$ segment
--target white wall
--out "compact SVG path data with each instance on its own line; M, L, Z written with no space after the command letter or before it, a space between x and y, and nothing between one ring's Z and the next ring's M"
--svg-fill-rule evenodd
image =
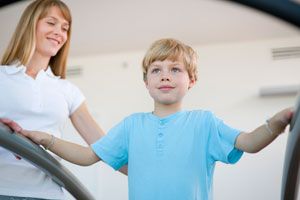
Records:
M287 38L267 41L257 41L209 46L199 46L191 44L199 53L199 81L186 97L185 107L189 109L210 109L229 124L242 130L251 130L262 124L269 117L277 111L288 106L294 105L296 96L265 98L258 97L259 88L263 86L299 84L300 80L300 58L294 59L272 61L271 48L300 45L300 38ZM129 52L111 55L104 55L76 58L72 58L69 62L70 66L78 65L83 67L83 75L79 77L68 78L79 87L85 95L91 112L102 127L107 130L129 114L135 112L152 110L152 101L144 87L142 79L141 62L146 49L139 52ZM215 200L229 199L234 200L252 200L279 199L280 195L283 164L287 135L282 135L277 140L257 154L245 154L237 164L233 165L218 164L215 171L214 186L214 192ZM80 167L64 162L98 199L127 200L127 178L104 164L100 163L89 167ZM79 143L83 143L79 136L73 132L69 124L66 128L65 138Z

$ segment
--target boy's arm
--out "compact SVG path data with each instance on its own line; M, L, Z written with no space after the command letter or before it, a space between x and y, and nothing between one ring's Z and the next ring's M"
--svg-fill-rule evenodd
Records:
M100 158L96 156L96 155L90 147L86 147L73 143L57 138L52 135L43 132L35 131L21 130L20 133L29 138L36 143L41 145L48 149L60 157L66 160L75 164L84 166L91 165L95 163L100 160Z
M103 136L104 136L104 132L99 125L98 125L89 112L87 107L85 103L81 103L83 104L70 116L72 123L78 132L86 142L90 145ZM128 173L127 165L119 169L119 171L125 175L129 174Z
M248 133L243 132L237 137L235 145L236 148L249 153L254 153L258 152L269 144L280 134L285 130L286 126L290 123L293 113L293 112L292 108L288 108L279 112L267 121L267 123L257 128L253 131Z

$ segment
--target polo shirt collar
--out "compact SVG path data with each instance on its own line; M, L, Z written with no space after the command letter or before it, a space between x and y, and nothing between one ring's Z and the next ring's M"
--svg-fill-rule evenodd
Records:
M11 75L16 74L20 72L24 72L25 74L26 70L26 67L23 65L19 63L17 63L12 65L6 66L5 65L5 70L7 74ZM45 72L44 70L45 74L46 74L50 77L55 79L59 79L61 77L59 76L54 75L50 66L48 66L46 70Z
M11 65L8 66L5 66L5 70L7 74L11 75L16 74L19 72L24 72L25 74L26 69L27 68L23 65L19 63Z
M59 79L61 77L59 76L54 75L54 73L53 73L51 68L52 67L48 66L45 72L48 76L55 79Z

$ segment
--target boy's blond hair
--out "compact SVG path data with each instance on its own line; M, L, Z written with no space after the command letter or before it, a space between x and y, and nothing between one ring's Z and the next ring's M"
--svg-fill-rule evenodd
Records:
M65 43L55 56L51 57L49 64L54 74L61 77L61 78L65 78L66 70L67 56L69 51L71 31L71 26L72 20L71 13L69 9L65 3L59 0L36 0L29 4L23 13L18 24L10 42L1 60L1 65L10 65L16 62L20 62L22 64L26 66L30 60L35 50L36 46L36 28L38 20L46 16L48 11L54 6L60 9L64 18L69 22L69 28L67 33L68 37Z
M154 62L157 61L163 61L167 59L174 61L182 60L188 72L189 76L191 80L197 81L198 78L197 73L197 63L198 57L196 52L189 46L175 39L169 38L165 38L167 39L161 39L156 41L152 44L148 50L145 55L142 63L143 71L143 79L146 80L146 75L150 65Z

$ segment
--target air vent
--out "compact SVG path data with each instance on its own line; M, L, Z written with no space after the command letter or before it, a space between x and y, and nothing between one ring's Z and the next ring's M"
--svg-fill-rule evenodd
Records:
M272 54L273 60L289 59L294 58L300 58L300 46L296 46L292 47L288 47L274 48L272 50Z
M259 92L259 96L261 97L284 96L292 96L297 95L300 91L300 85L285 85L281 86L274 86L264 87L260 88Z
M70 77L81 76L83 71L81 66L68 66L66 74L67 74L67 77Z

